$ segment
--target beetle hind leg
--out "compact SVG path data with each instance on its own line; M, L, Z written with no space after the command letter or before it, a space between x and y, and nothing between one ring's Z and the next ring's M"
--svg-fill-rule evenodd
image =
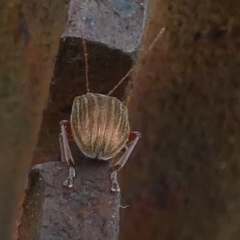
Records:
M74 187L73 186L73 179L75 178L76 174L74 167L70 165L69 168L69 175L63 183L63 186L70 188Z
M119 184L117 178L117 171L113 171L111 174L111 191L114 192L120 192L120 189Z
M117 173L126 163L129 157L136 145L138 141L141 137L141 134L138 132L131 132L129 136L129 140L126 144L122 151L123 151L123 154L119 160L112 166L113 170L112 174L111 175L111 191L114 192L120 192L120 189L117 178Z
M60 122L61 132L59 138L61 153L61 158L63 162L66 162L69 166L69 174L66 180L64 181L63 186L70 188L74 187L73 186L73 180L76 175L76 173L74 167L74 159L73 159L68 140L72 140L70 124L69 121L64 120Z

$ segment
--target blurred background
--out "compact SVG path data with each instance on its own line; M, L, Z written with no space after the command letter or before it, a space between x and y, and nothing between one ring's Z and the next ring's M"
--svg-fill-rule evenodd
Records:
M125 240L211 240L239 240L240 232L240 167L239 163L240 141L240 2L235 0L224 1L202 0L193 1L187 0L153 0L148 3L145 31L138 58L145 56L143 61L137 61L132 76L116 91L115 96L124 99L128 107L132 130L141 132L142 137L125 167L120 171L120 183L122 191L122 204L131 206L121 211L120 239ZM59 120L68 119L71 111L71 103L74 96L83 94L85 90L83 74L85 66L82 58L75 63L70 64L75 52L81 51L81 46L76 39L61 39L59 50L58 45L65 24L66 3L53 4L47 1L42 5L33 1L25 1L21 4L4 1L0 5L2 24L7 29L1 32L1 40L3 48L0 52L1 73L0 78L0 115L3 130L0 134L0 209L0 217L6 215L5 202L11 202L9 209L19 201L30 165L59 159L60 155L58 144ZM90 69L100 69L96 74L93 70L90 76L92 90L104 92L119 81L117 70L125 73L132 63L131 58L123 55L120 60L118 55L108 58L104 48L98 49L98 56L107 56L104 60L90 57L95 48L90 40L88 44ZM154 45L153 49L146 54L148 47L162 28L166 28L164 34ZM97 74L105 75L104 66L113 70L106 77L96 77ZM57 52L62 58L58 56L54 68L55 56ZM25 78L27 82L13 81ZM0 228L6 229L0 220ZM50 96L47 95L51 81ZM17 131L12 130L12 125L16 126ZM52 12L45 6L52 6ZM58 72L65 67L64 72Z
M132 207L123 211L121 239L161 239L196 240L201 239L236 240L240 237L239 204L239 184L240 102L239 81L240 67L239 2L235 1L153 1L151 7L151 12L143 45L149 45L160 27L166 27L166 31L151 52L146 58L143 64L137 67L134 78L134 86L128 103L132 127L142 133L142 138L135 153L121 173L124 200Z

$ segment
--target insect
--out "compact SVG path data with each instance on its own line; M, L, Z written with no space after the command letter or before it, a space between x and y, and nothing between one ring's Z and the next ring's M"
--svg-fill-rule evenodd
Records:
M129 76L133 69L132 67L129 71L107 95L96 93L90 93L88 75L88 60L85 40L81 31L80 31L84 50L85 68L85 76L87 93L74 99L71 112L70 121L66 120L61 121L60 124L61 132L59 138L61 153L61 159L69 165L69 174L63 185L70 188L73 187L73 181L76 174L74 167L74 161L68 141L74 140L81 151L86 157L108 161L112 159L120 153L122 153L121 157L112 165L113 172L111 174L111 191L116 192L120 191L119 185L117 179L117 173L126 163L130 155L135 147L141 136L139 132L130 131L130 126L128 118L128 111L126 106L118 99L110 96L117 87ZM148 52L162 33L161 31L148 49Z

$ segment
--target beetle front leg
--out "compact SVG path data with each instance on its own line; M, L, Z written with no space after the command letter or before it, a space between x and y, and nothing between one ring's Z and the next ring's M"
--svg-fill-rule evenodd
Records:
M117 173L126 163L129 157L136 145L138 141L141 137L141 134L138 132L131 132L129 136L129 140L123 149L124 152L120 159L113 165L113 171L111 175L111 180L112 184L111 187L111 191L116 192L120 192L120 189L117 178Z
M68 140L72 140L70 124L69 121L65 120L64 120L60 122L61 132L59 138L61 153L61 157L62 161L66 162L69 166L69 175L63 184L64 186L69 188L73 187L73 180L76 175L76 173L74 167L74 159L73 159Z

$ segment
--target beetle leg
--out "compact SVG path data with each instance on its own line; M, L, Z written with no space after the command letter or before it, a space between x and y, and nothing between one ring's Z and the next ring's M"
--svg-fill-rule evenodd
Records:
M124 153L123 154L119 160L113 165L113 171L111 175L112 186L111 187L111 191L115 192L119 192L120 190L119 185L117 179L117 173L126 163L129 157L136 145L138 141L141 137L141 134L138 132L131 132L129 136L129 140L125 146L123 150Z
M120 189L119 184L117 178L117 171L113 171L111 174L111 191L114 192L120 192Z
M61 153L61 157L62 161L66 162L69 166L69 174L68 178L64 181L63 185L70 188L73 187L73 180L76 175L74 167L74 159L73 159L68 140L72 140L70 124L69 121L64 120L60 122L61 132L59 138Z

